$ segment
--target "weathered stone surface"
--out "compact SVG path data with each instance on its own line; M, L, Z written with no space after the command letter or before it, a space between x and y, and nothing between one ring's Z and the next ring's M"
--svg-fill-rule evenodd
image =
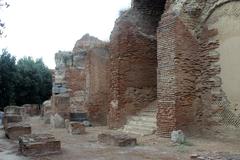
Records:
M51 125L56 128L64 128L65 126L65 119L69 119L70 109L70 96L67 94L61 94L57 95L53 95L52 98L52 112L50 120Z
M27 135L19 137L19 149L20 153L26 156L33 156L44 155L53 154L57 154L61 152L61 143L60 141L55 139L55 137L49 134L30 134L32 135Z
M99 125L106 125L107 123L107 114L109 106L108 102L109 92L110 83L109 70L109 57L110 59L108 47L104 46L102 47L96 47L88 51L88 53L86 59L86 93L87 93L85 101L85 108L87 108L87 110L91 123Z
M70 120L69 119L65 119L65 126L67 130L69 127Z
M108 145L124 147L127 146L135 146L137 143L137 139L131 137L126 134L113 134L107 133L103 133L98 135L98 141L101 143L107 144Z
M171 140L172 142L181 144L185 142L185 136L183 132L184 131L179 130L177 131L172 131L171 136Z
M132 7L118 18L115 23L115 25L110 38L110 51L111 55L110 74L111 83L110 90L110 111L108 115L108 125L112 128L118 128L122 126L126 123L126 117L135 114L147 106L151 102L157 99L157 74L156 70L157 66L157 50L156 31L164 6L164 1L148 1L132 1Z
M56 114L50 116L50 123L53 128L65 128L65 119L63 117L56 113Z
M50 124L50 119L52 112L51 100L48 100L44 102L42 108L43 106L43 119L45 124Z
M62 112L67 113L88 113L91 120L97 122L101 124L106 124L107 118L106 112L108 111L108 103L107 94L109 86L108 68L109 56L108 47L107 43L100 40L87 34L77 41L74 47L72 52L60 52L55 55L56 66L55 77L55 81L53 84L53 114L57 113L61 115ZM58 109L61 104L56 104L55 98L57 100L59 96L63 96L65 95L69 95L69 106L65 107L64 111Z
M220 114L221 108L229 108L228 98L234 97L233 90L235 93L239 92L239 87L233 86L234 89L230 90L231 94L225 95L223 90L229 89L233 83L231 81L227 87L222 85L222 79L225 75L230 73L229 71L225 72L228 68L232 71L238 69L234 67L222 67L226 64L228 65L240 63L228 63L229 61L233 62L233 60L225 60L231 57L227 54L231 45L231 55L237 55L239 46L236 42L238 42L240 30L232 29L223 24L235 24L233 26L239 26L239 2L230 0L210 1L212 0L201 1L193 0L195 1L181 0L177 1L167 0L166 5L166 9L159 24L157 37L158 45L158 102L159 110L157 118L158 120L158 131L161 136L168 137L173 130L180 129L187 133L191 133L204 127L216 123L211 123L216 115ZM233 79L237 81L240 76L236 75ZM224 51L224 54L219 54L219 52ZM227 85L229 76L227 76Z
M26 108L18 106L8 106L4 108L4 113L7 114L14 114L21 115L25 115L27 111L26 112Z
M15 123L22 122L23 121L23 117L21 115L13 114L4 114L3 119L3 125L5 129L6 127L7 129L8 123Z
M73 49L73 53L77 53L83 50L88 50L96 47L100 47L105 45L106 43L102 41L95 37L88 35L90 34L85 34L81 39L77 41Z
M18 139L19 136L28 135L26 134L31 134L31 126L28 124L21 122L17 123L8 123L6 127L5 128L5 133L8 138L14 140Z
M68 127L68 132L73 135L77 135L86 133L85 130L85 125L83 123L79 122L69 122Z
M240 159L240 155L238 154L233 154L227 153L221 152L223 153L208 153L202 154L204 153L198 154L194 154L189 157L193 160L238 160Z
M0 126L2 126L3 122L4 112L0 112Z
M40 106L37 104L25 104L21 106L24 108L25 108L26 112L27 115L32 116L36 116L40 115L41 111L40 110Z

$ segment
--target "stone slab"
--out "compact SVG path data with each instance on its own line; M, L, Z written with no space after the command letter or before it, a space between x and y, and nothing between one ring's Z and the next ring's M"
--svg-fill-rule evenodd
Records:
M101 143L103 143L107 145L118 146L122 147L129 146L135 146L137 143L137 139L129 136L126 134L116 134L106 133L102 133L98 135L98 141Z
M15 114L22 115L26 114L26 108L18 106L8 106L4 108L4 113L7 114Z
M37 156L53 154L57 154L61 153L61 143L58 139L57 141L54 136L50 134L30 134L32 135L27 135L19 137L19 152L25 156Z
M85 125L83 123L79 122L69 122L68 127L68 132L73 135L78 135L87 133L85 131Z
M4 128L7 128L9 122L10 123L18 123L23 121L23 117L21 115L15 114L4 114L3 119L3 123L2 121Z
M31 128L30 124L25 124L27 123L18 122L20 123L8 123L6 128L5 129L5 133L8 138L14 140L16 140L20 137L18 136L28 135L26 134L31 134Z

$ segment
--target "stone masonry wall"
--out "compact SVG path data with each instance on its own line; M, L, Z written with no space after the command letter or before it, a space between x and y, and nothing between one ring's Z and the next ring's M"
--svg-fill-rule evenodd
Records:
M159 27L158 42L158 102L159 109L158 118L158 132L163 136L167 136L172 130L181 129L187 132L192 129L196 115L199 114L196 110L192 105L196 95L196 85L198 62L198 58L200 47L197 41L186 27L177 16L173 13L164 16Z
M67 101L69 104L64 103L65 109L66 114L73 113L88 113L90 120L99 124L106 124L106 115L108 108L107 102L108 98L107 93L109 86L108 75L107 69L109 56L107 43L104 42L87 34L77 41L74 47L72 52L60 52L56 54L55 58L56 64L56 76L53 89L53 106L54 114L58 114L63 115L62 110L60 112L57 108L62 105L56 102L59 102L54 100L56 99L68 97L70 99ZM61 118L66 119L65 116Z
M108 115L108 124L110 128L118 128L125 124L128 116L135 114L145 107L151 102L155 100L157 96L156 92L157 84L157 78L156 74L157 64L157 50L156 31L158 22L163 11L165 1L156 1L158 0L150 1L143 0L139 1L132 1L132 7L117 19L110 38L110 48L111 58L110 72L111 74L110 111Z
M215 51L220 46L218 39L214 39L212 38L219 34L217 28L207 28L206 21L217 8L230 2L233 2L231 0L211 1L191 1L181 0L173 2L170 0L166 4L172 4L167 6L168 10L164 13L158 29L158 104L159 108L158 117L158 131L160 135L165 137L170 135L169 133L175 129L182 129L191 132L189 129L194 130L195 127L199 128L208 127L215 123L214 115L222 109L224 93L222 87L221 77L218 76L221 72L221 67L218 63L221 56Z
M86 58L86 89L87 95L86 97L85 108L87 108L90 120L92 123L97 124L106 125L107 123L107 119L108 107L109 107L108 103L109 88L110 84L109 77L109 53L107 45L106 47L97 47L90 50Z

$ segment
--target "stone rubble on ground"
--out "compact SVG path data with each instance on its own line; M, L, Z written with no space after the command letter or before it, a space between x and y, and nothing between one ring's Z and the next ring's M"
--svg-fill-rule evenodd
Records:
M183 132L184 131L178 130L176 131L172 131L171 136L171 141L175 143L183 144L185 141L185 136Z
M137 139L129 136L130 135L124 134L116 134L106 133L102 133L98 135L98 141L101 143L108 145L124 147L127 146L133 146L137 145Z
M220 153L216 152L217 153L213 153L197 154L193 154L190 156L191 160L240 160L240 154L233 154L221 152Z
M79 122L69 122L68 127L69 128L67 128L69 133L73 135L78 135L85 134L86 133L85 129L85 125L83 123Z

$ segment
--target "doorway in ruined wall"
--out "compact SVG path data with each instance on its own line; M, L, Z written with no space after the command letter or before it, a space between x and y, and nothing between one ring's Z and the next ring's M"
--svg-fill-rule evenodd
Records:
M112 128L118 128L126 124L128 117L139 114L143 109L152 106L157 107L155 102L157 98L157 45L156 34L158 23L163 12L165 3L165 0L133 0L131 8L120 16L120 17L116 22L114 29L111 35L110 49L111 55L111 84L110 109L108 117L108 125Z
M224 111L220 113L221 118L223 118L226 124L235 126L240 127L240 51L240 1L233 1L233 2L229 2L222 5L214 9L214 10L207 20L206 23L209 30L214 29L218 29L218 34L211 39L211 41L219 41L219 47L213 51L210 52L210 54L214 54L220 57L220 61L211 65L214 66L220 66L221 70L220 74L213 78L220 79L221 83L222 83L221 87L215 88L211 91L215 93L217 92L221 98L221 101L215 102L217 106L223 107Z

